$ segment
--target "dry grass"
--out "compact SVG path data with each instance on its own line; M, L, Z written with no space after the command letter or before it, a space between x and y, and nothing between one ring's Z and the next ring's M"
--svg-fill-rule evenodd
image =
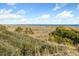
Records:
M42 39L43 40L47 40L48 38L48 34L57 28L55 27L57 26L20 26L25 30L26 27L31 28L33 29L31 30L35 33L33 35L31 34L27 34L35 38ZM7 26L9 31L10 31L14 32L17 27L18 26Z
M32 28L33 33L34 32L34 34L27 34L29 36L28 39L25 40L25 38L24 38L25 36L23 35L23 37L22 37L23 39L20 38L18 42L18 39L17 38L21 37L22 35L20 36L20 35L16 35L16 38L15 35L13 36L10 35L10 37L5 33L4 34L6 34L6 35L4 35L4 36L8 36L10 38L11 36L14 40L12 41L16 43L18 43L18 46L21 45L19 44L20 43L22 42L23 43L24 42L26 44L26 41L28 44L33 45L34 47L38 45L33 45L35 43L35 44L38 44L39 47L40 45L43 45L43 42L40 41L44 41L44 43L46 43L47 45L46 45L47 47L52 47L51 49L53 48L54 50L50 50L50 48L47 48L47 51L44 50L43 55L61 55L62 56L62 55L65 55L66 56L66 55L70 55L71 56L71 55L76 55L76 56L79 55L79 47L77 46L77 48L73 46L67 46L67 45L59 44L55 42L50 42L50 41L48 41L49 36L48 35L51 32L55 30L57 26L21 26L23 28L24 31L26 27L28 27L28 28ZM15 32L15 30L18 26L13 26L13 25L5 25L8 29L7 30L9 31L12 32L12 33ZM65 26L66 29L69 29L72 28L72 29L77 30L79 29L79 27L74 27L74 26ZM14 47L10 45L10 47L12 47L12 49L14 49L15 50L15 54L16 54L16 51ZM38 53L36 53L37 55L41 55L41 54L39 54L39 50ZM5 46L9 45L9 43L7 43L7 45L5 44ZM32 38L33 38L33 40L35 40L33 43ZM31 39L29 40L29 37L31 37ZM38 40L39 42L42 42L38 44ZM10 40L8 39L9 42L11 39ZM0 41L2 43L2 41ZM48 51L49 49L50 51ZM3 36L2 34L1 35ZM37 43L36 40L37 40ZM10 52L13 53L13 52ZM37 39L35 40L35 39ZM2 45L1 46L2 47ZM7 48L5 47L5 48ZM33 49L35 49L33 48ZM50 52L50 51L52 51ZM18 37L17 37L18 36ZM14 37L14 38L13 38ZM26 37L27 38L27 37ZM19 42L20 41L20 42ZM19 43L18 43L19 42ZM17 45L17 44L16 44ZM17 48L16 48L17 49ZM8 51L8 50L7 50ZM52 53L51 53L52 52ZM17 54L18 54L18 53Z
M27 34L35 38L42 39L43 40L47 40L48 38L48 34L56 29L57 26L21 26L23 29L24 31L26 27L31 28L33 29L31 30L35 33L33 34ZM12 26L7 26L9 31L10 31L14 32L17 27L18 26L14 26L10 25ZM79 31L79 27L69 26L64 26L65 29L69 29L70 31L70 27L71 28L75 30Z

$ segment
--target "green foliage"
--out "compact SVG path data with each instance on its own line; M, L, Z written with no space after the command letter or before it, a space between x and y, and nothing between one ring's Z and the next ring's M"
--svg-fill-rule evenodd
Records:
M34 33L31 28L26 28L25 31L26 34L34 34Z
M57 38L55 40L56 42L65 44L69 45L74 44L78 44L79 42L79 33L75 31L70 29L66 29L66 27L60 26L56 28L56 31L50 33L49 37L53 37ZM50 39L51 39L52 38L50 38Z
M21 27L17 27L15 31L18 32L22 32L23 29Z
M54 37L55 37L54 41L56 41L56 42L61 44L62 43L66 45L73 45L73 41L72 40L65 37L66 38L63 38L60 36L55 35Z
M64 54L64 51L65 53L68 49L68 48L64 46L56 45L50 43L50 44L46 42L48 41L44 41L37 39L34 38L29 36L30 35L26 35L24 32L23 34L21 33L18 34L17 32L13 32L9 31L5 29L4 30L0 30L0 57L1 55L4 56L34 56L38 55L36 56L40 55L44 56L42 55L57 55L58 52L58 56L60 53L60 55ZM53 32L49 34L50 38L50 39L54 39L51 41L55 40L60 43L63 42L65 42L62 44L68 44L68 45L72 43L72 40L66 37L64 37L57 33L57 31ZM77 34L77 39L79 39L79 34ZM19 31L18 32L19 32L23 31L21 30ZM70 48L69 52L71 50ZM30 30L31 32L31 29Z
M29 33L34 34L34 33L30 27L29 29Z
M27 34L29 29L27 27L25 30L26 35Z
M37 53L38 50L39 52L39 46L43 45L43 42L37 39L35 39L27 35L19 33L19 34L15 32L11 32L7 30L1 30L0 33L0 55L8 55L6 56L13 55L22 55L20 56L24 55L22 56L29 55L36 55ZM38 49L36 49L34 48L38 47Z
M31 56L35 54L34 51L35 53L34 48L35 47L29 44L23 44L21 50L21 55L23 56L27 56L31 55Z

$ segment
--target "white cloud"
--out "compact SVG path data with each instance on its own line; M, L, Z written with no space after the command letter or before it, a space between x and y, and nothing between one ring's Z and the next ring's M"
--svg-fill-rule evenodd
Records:
M45 14L33 19L34 20L36 21L33 23L42 24L79 24L79 18L74 17L74 15L72 11L68 11L64 10L64 11L60 13L55 16L50 17L52 16L49 14Z
M79 9L79 3L77 6L77 9Z
M14 10L11 9L2 9L0 10L0 23L2 23L2 20L4 20L4 22L3 23L14 23L15 24L16 23L17 24L18 23L18 24L79 24L79 17L74 17L74 15L72 11L66 11L65 9L63 12L60 13L53 17L51 17L51 15L50 14L44 14L40 16L31 19L27 19L27 17L25 16L26 11L22 9L17 11L15 13L13 12ZM14 20L14 22L11 22L12 20ZM24 12L21 14L21 12ZM9 20L7 21L7 20ZM8 21L10 21L8 22Z
M73 15L72 11L66 11L66 10L58 14L54 17L53 16L52 20L53 18L52 23L57 24L79 24L79 17L74 17L74 13Z
M26 11L22 9L16 12L18 13L15 14L26 14Z
M56 6L52 9L56 11L57 10L62 8L57 4L56 5Z
M40 16L35 18L37 20L48 20L50 18L50 14L44 14Z
M50 16L50 14L45 14L40 17L41 18L49 18Z
M10 14L3 14L5 15L0 15L0 20L13 20L22 18L22 15Z
M63 11L63 12L57 15L56 14L56 18L70 18L74 17L74 14L73 16L72 11Z
M8 14L12 12L12 9L6 10L5 8L0 10L0 15L4 14Z
M61 3L63 4L56 4L54 8L53 9L54 11L58 10L62 8L66 5L68 4L65 3Z
M0 12L0 20L19 20L17 21L24 19L26 17L22 14L23 15L20 14L16 14L22 10L19 10L15 13L14 14L12 9L7 9L9 10L5 9L1 9Z

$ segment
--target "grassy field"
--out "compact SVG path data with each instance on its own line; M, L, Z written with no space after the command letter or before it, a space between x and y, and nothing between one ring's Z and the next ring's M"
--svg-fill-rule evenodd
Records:
M9 25L0 25L0 56L41 56L39 55L44 56L66 56L66 55L70 56L75 55L75 56L79 55L79 43L78 45L79 37L78 39L79 35L79 27L69 26L25 26ZM63 37L63 34L67 34L65 35ZM74 35L71 35L72 34Z

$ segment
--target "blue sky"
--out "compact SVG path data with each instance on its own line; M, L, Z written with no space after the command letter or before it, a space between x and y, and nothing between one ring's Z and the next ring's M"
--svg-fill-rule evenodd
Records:
M65 3L59 3L61 4L55 3L16 3L18 4L14 3L0 3L0 24L79 24L79 4L75 3L67 3L69 4Z

